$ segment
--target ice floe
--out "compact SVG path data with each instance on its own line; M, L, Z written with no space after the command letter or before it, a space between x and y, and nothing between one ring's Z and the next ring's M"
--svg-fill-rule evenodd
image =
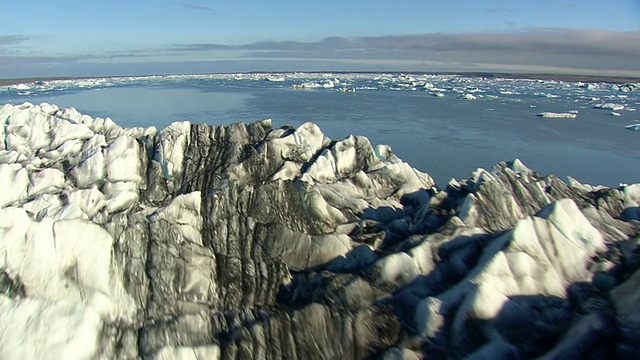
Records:
M572 112L561 113L551 112L543 112L538 114L537 115L537 116L545 118L577 118L577 114Z
M624 110L625 106L621 104L609 103L604 103L596 105L595 104L594 108L601 109L606 109L616 111Z

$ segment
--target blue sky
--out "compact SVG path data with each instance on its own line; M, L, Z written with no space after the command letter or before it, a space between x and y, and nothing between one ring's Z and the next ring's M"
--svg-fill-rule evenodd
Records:
M182 1L116 0L14 1L0 0L0 13L4 14L0 27L0 78L31 76L82 76L245 71L348 70L559 72L640 76L640 0L524 1L485 1L481 0L445 1L349 1L265 1Z

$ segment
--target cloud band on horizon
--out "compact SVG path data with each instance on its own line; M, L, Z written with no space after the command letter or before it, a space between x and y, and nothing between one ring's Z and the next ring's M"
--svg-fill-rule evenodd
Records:
M357 70L360 63L361 70L448 71L500 71L501 67L510 72L530 72L551 71L584 73L640 76L640 31L617 31L593 29L531 28L526 30L507 32L440 33L370 37L331 37L312 42L282 41L271 41L234 45L210 43L172 44L128 52L111 51L100 54L70 56L68 62L80 66L90 63L95 71L97 64L119 64L123 69L128 62L139 69L144 63L148 63L152 74L153 67L163 63L184 64L185 72L189 72L189 63L211 62L212 66L218 61L237 61L238 71L255 71L261 59L265 64L264 71L272 71L273 61L289 61L293 71L306 69L294 68L305 61L335 65L333 69L316 69L321 70L339 70L340 64L348 64L344 70L350 71ZM10 58L19 56L22 64L28 67L31 58L39 65L51 55L38 54L31 57L25 54L12 55L6 54L0 58L0 68L17 64ZM29 40L16 35L0 37L0 42L7 47L13 42L24 42ZM242 63L253 63L252 69L242 69ZM62 59L54 66L64 66L66 60Z

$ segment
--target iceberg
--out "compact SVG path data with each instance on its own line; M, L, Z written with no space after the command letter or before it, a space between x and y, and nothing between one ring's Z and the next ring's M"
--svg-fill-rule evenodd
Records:
M611 188L564 182L552 175L541 176L518 160L499 163L491 170L480 169L439 189L431 177L398 158L388 145L372 145L366 137L353 135L337 140L329 139L315 123L274 129L270 120L221 126L177 122L163 129L123 128L110 121L51 104L0 106L0 118L7 119L0 132L0 268L0 359L257 359L456 358L506 355L522 357L608 357L632 358L640 352L639 293L640 183Z
M299 84L295 84L290 87L293 89L311 89L324 87L322 85L314 82L304 82L306 83Z
M625 107L624 105L612 103L603 103L601 104L595 105L594 108L599 109L606 109L615 111L619 111L624 109Z
M474 100L478 98L476 96L472 94L467 93L460 96L458 97L461 99L470 100Z
M562 113L550 112L543 112L538 114L537 115L537 116L545 118L577 118L577 114L573 112Z
M626 129L634 131L640 131L640 123L635 123L637 124L633 124L625 126Z

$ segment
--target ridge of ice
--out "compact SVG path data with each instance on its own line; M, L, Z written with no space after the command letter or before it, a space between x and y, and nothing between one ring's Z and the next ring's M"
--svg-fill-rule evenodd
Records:
M516 300L525 296L537 309L539 298L566 300L569 285L591 281L598 269L611 269L612 263L593 264L607 249L608 242L637 235L636 213L640 200L640 183L615 189L583 185L570 180L571 186L553 184L553 177L542 179L518 160L497 165L493 172L479 169L467 180L451 182L449 190L437 191L431 178L396 157L388 145L373 146L364 136L350 136L333 142L312 122L294 129L271 129L270 122L234 126L230 132L178 122L164 129L123 129L109 122L47 104L0 107L2 149L0 162L0 220L0 279L4 287L0 299L0 358L94 358L121 346L140 356L161 359L220 358L230 345L261 351L269 347L263 337L243 339L244 334L271 334L271 325L290 338L299 335L279 326L279 320L305 330L315 352L331 345L316 342L317 329L331 331L334 318L341 329L345 320L354 322L349 331L372 343L391 331L415 331L407 342L394 339L384 344L385 356L419 357L426 341L456 347L479 343L472 356L522 351L499 327L499 321L514 314L504 310L530 306ZM203 165L194 153L233 145L232 155ZM618 289L627 299L612 299L627 315L638 295L630 285ZM481 216L499 218L505 212L510 224L496 232L480 223ZM396 330L378 332L365 315L374 312L370 319L392 322ZM282 292L292 289L292 296L275 305ZM487 206L490 215L483 214L479 204ZM201 193L199 183L214 195ZM600 209L590 204L596 195ZM386 301L396 301L386 313ZM575 200L561 197L569 193ZM625 210L624 216L611 215Z

